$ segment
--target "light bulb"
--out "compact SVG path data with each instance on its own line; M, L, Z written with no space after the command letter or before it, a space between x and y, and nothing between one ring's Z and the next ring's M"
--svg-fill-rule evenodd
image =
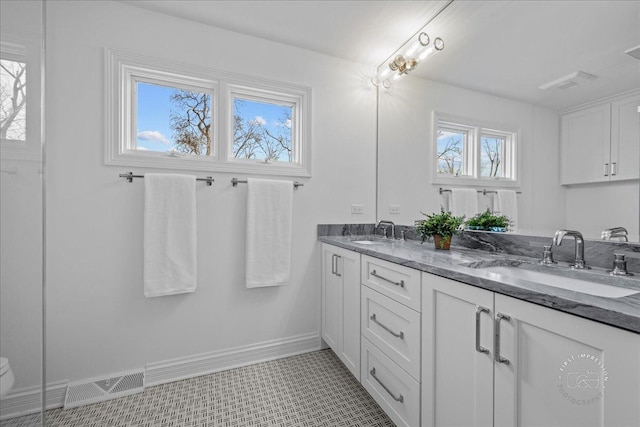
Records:
M421 61L425 59L429 56L434 53L434 48L435 47L431 46L422 51L418 58L419 61Z
M404 57L409 57L413 56L413 55L421 45L420 41L415 41L411 46L405 53Z

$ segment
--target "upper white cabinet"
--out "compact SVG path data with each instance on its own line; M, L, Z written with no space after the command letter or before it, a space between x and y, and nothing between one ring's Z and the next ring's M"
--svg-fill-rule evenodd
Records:
M640 94L620 100L612 102L611 107L611 169L610 176L611 180L618 179L618 180L637 179L640 175Z
M640 178L640 114L638 110L640 103L640 92L630 95L569 112L561 116L561 181L562 185L634 179Z
M465 285L448 279L423 273L423 373L422 426L503 426L507 427L640 426L640 336L636 334L499 294Z
M322 338L333 350L356 378L360 379L360 254L323 243L322 248Z

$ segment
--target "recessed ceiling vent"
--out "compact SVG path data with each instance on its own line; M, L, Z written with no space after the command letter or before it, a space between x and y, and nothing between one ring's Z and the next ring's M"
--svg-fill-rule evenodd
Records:
M560 89L566 89L571 88L583 83L597 79L598 77L592 74L587 73L582 71L577 71L560 78L545 84L539 86L539 89L544 90L553 88Z
M639 60L640 60L640 45L625 51L625 53Z
M135 371L117 374L113 377L101 378L79 383L70 383L67 389L64 405L64 409L72 408L80 406L99 402L138 393L144 391L144 370Z

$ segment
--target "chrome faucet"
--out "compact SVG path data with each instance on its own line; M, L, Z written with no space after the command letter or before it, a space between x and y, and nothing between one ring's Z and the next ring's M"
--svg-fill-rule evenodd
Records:
M616 227L603 230L601 234L601 240L611 240L616 238L622 242L628 242L628 232L626 228L622 227Z
M382 228L385 237L388 238L387 228L391 226L391 238L395 239L395 224L391 221L382 220L376 225L375 229L378 230L376 229Z
M567 236L573 237L575 240L575 258L574 262L571 266L572 269L590 269L585 265L584 254L584 240L582 235L579 231L561 229L556 232L553 239L553 245L560 246L563 239Z

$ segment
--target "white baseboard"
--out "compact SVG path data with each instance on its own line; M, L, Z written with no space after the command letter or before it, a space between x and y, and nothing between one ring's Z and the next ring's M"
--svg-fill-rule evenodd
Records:
M320 336L318 332L269 341L229 349L147 364L145 374L145 387L153 386L262 362L314 351L322 349ZM6 395L0 403L0 420L38 413L41 407L41 392L38 386L14 391ZM66 391L69 381L60 381L47 385L46 402L46 409L60 408L64 406Z
M160 362L151 363L146 365L145 382L147 387L208 374L261 362L309 352L321 349L320 337L318 333L312 333L303 335L270 341L239 347Z
M40 387L30 387L21 389L14 390L7 394L0 402L0 420L4 420L16 417L39 413L41 410L42 403L41 399L42 397ZM53 383L47 384L46 399L46 409L50 409L62 407L64 403L68 381L61 381Z

